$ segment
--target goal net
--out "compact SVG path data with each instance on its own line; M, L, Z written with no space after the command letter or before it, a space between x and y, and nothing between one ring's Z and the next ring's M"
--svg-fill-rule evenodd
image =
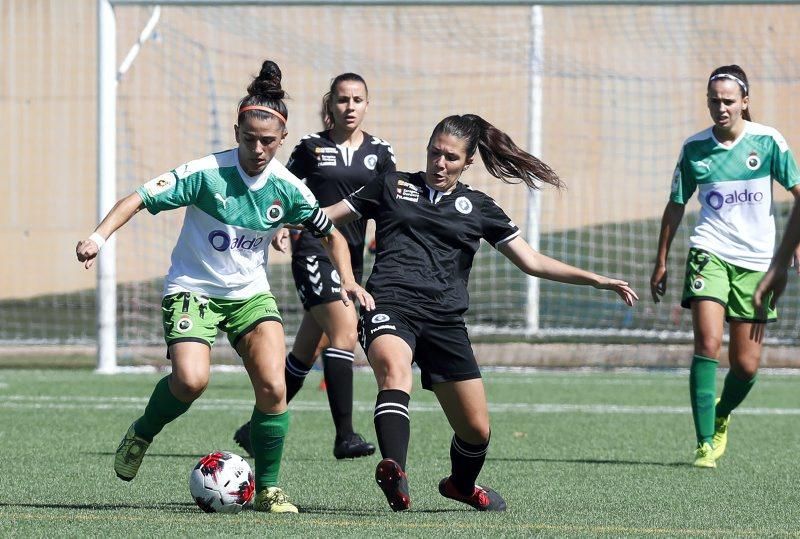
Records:
M536 209L524 185L505 185L477 165L464 174L462 181L493 196L523 230L537 230L541 252L591 271L628 279L642 298L632 310L610 292L541 281L538 295L529 293L531 281L487 245L482 246L473 268L467 319L473 337L495 336L685 340L691 333L691 318L679 305L688 236L699 206L691 202L670 255L669 288L661 305L651 303L649 285L661 214L668 198L672 171L683 139L711 124L705 106L705 81L714 67L735 62L750 76L752 119L779 128L795 151L800 151L800 103L794 98L800 81L800 50L793 43L800 30L800 5L587 5L583 6L455 5L424 6L276 5L163 6L155 29L117 86L117 194L122 197L150 178L189 160L234 146L235 106L264 59L274 59L283 70L289 110L288 139L278 156L284 163L299 137L320 130L320 101L332 77L347 70L362 74L369 85L370 108L363 128L392 143L400 170L419 170L425 167L425 147L432 128L444 115L475 112L511 135L523 148L535 148L566 182L567 190L542 189ZM152 216L140 213L117 236L117 332L119 348L161 345L160 302L162 281L182 221L181 210ZM0 328L3 343L94 343L96 325L94 284L88 280L74 285L72 292L1 300L15 311ZM270 279L291 338L302 315L286 257L272 251ZM115 4L119 61L150 19L153 7L124 3ZM798 323L797 286L792 282L770 338L796 340ZM791 200L778 185L775 190L777 224L781 228ZM37 333L35 327L60 325L64 330ZM94 184L81 186L88 195L95 192Z

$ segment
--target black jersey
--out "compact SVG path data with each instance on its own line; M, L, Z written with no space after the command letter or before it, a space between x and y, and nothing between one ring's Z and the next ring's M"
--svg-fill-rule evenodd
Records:
M357 148L339 147L330 137L329 130L303 137L293 151L286 167L299 178L303 179L308 187L318 200L321 207L333 205L368 183L376 177L395 170L395 159L391 145L387 142L364 132L362 144ZM355 273L360 273L363 266L363 256L366 227L366 219L360 219L345 226L337 227L349 244L353 269ZM292 256L326 256L326 252L318 239L307 233L303 233L292 243Z
M483 238L495 247L520 235L519 229L490 196L459 183L448 195L432 189L424 183L424 173L393 172L376 179L346 199L347 204L363 218L375 218L377 247L376 260L366 287L379 306L391 306L403 312L440 317L460 317L469 306L467 285L473 260Z

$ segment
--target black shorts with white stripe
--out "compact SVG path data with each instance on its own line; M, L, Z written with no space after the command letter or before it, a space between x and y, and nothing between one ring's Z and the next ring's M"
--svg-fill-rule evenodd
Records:
M329 258L321 256L292 257L292 273L297 291L303 307L307 311L315 306L341 300L340 289L341 291L340 277ZM361 273L355 274L357 282L361 282Z
M417 316L391 308L377 305L375 310L368 312L362 310L359 322L359 339L363 349L368 353L371 343L381 335L394 335L404 340L413 351L413 360L421 370L421 382L424 389L431 390L434 384L481 378L481 374L471 346L466 327L461 317L453 318L446 321Z

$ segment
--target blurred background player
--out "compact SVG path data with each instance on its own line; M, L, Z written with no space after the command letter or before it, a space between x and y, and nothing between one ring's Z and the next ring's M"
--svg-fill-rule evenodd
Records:
M274 157L286 135L287 112L278 64L267 60L239 104L234 134L239 147L192 161L154 179L118 202L88 239L78 242L76 256L89 269L106 239L145 207L151 214L187 206L183 226L172 256L172 263L165 281L162 316L172 373L158 382L143 415L131 425L116 451L114 466L116 474L126 482L135 478L149 445L164 426L186 412L207 386L210 373L210 351L219 328L226 332L231 345L242 358L255 392L255 404L252 415L251 444L255 451L256 510L278 513L299 512L277 485L282 453L289 420L285 396L284 366L285 340L281 318L265 272L271 235L285 223L297 223L321 238L326 250L343 277L340 298L346 302L348 294L369 308L373 304L352 275L346 239L335 230L309 190Z
M775 308L757 311L752 303L756 286L768 268L774 250L775 226L773 213L772 180L791 191L796 201L800 195L800 175L795 160L784 139L775 129L750 121L749 83L745 72L736 64L714 69L707 83L707 106L714 125L688 138L684 143L674 174L670 199L663 214L655 265L650 282L653 300L658 303L666 290L668 253L688 201L697 189L701 209L698 221L691 236L681 305L692 310L694 353L690 371L690 395L697 441L694 466L713 469L726 448L730 414L745 398L755 382L761 355L765 324L777 320ZM729 322L730 333L729 368L720 398L716 401L716 370L720 353L725 319Z
M291 351L286 358L287 402L291 401L301 387L317 356L321 354L328 400L336 432L332 454L338 459L361 457L373 454L376 448L355 431L352 423L354 350L357 342L357 314L354 306L345 306L340 300L340 278L319 239L307 231L294 231L292 235L292 271L296 287L305 311ZM364 131L361 126L369 106L367 83L359 74L344 73L335 77L323 99L323 121L327 129L304 137L294 149L287 166L292 173L301 178L323 206L331 205L365 185L374 178L395 170L395 159L389 143ZM352 268L357 282L362 282L366 219L358 219L339 228L349 244ZM234 435L234 440L249 453L250 425L246 422ZM278 242L289 233L283 230Z
M375 297L376 310L361 313L360 338L376 377L379 391L374 412L374 422L382 458L374 474L393 511L409 509L411 502L405 470L410 431L409 403L412 384L412 362L420 367L423 388L434 392L454 432L450 447L451 474L439 482L440 494L483 511L503 511L507 504L497 492L475 482L483 466L490 440L490 425L484 388L463 318L469 302L467 287L472 262L483 238L527 274L564 283L587 285L615 291L629 306L638 298L626 282L601 276L571 266L538 253L521 237L519 230L492 198L459 182L462 173L472 164L477 149L491 175L506 181L520 180L530 188L537 188L541 181L560 188L563 182L547 165L517 147L510 137L476 115L448 116L435 127L427 145L426 172L396 172L381 176L326 211L335 223L345 223L362 217L376 220L377 251L375 264L366 287Z

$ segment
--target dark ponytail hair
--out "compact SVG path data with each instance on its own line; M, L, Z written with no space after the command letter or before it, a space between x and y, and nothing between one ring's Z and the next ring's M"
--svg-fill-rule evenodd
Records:
M358 82L363 84L368 96L368 89L367 84L363 77L356 73L348 72L337 76L331 81L329 91L323 96L322 101L321 118L326 129L332 129L334 126L332 106L333 102L333 97L336 92L339 83L349 81Z
M449 116L438 123L434 129L429 142L429 146L435 136L442 134L451 135L466 141L467 156L472 157L477 149L488 172L506 183L517 183L512 179L518 179L532 189L539 189L539 182L543 182L562 189L565 185L555 172L545 163L518 147L508 135L479 116L472 114Z
M265 120L271 117L277 118L285 128L288 117L288 110L283 100L287 96L281 85L282 74L278 65L270 60L265 60L258 75L254 79L247 88L248 95L241 99L237 111L248 106L260 106L272 109L280 114L282 118L267 111L259 110L249 110L237 113L237 123L241 123L245 118L255 118Z
M709 77L707 89L710 89L711 83L715 80L725 79L735 81L740 89L743 97L749 96L750 86L746 74L742 68L735 64L717 67ZM750 108L748 104L748 108L742 111L742 118L751 122Z

